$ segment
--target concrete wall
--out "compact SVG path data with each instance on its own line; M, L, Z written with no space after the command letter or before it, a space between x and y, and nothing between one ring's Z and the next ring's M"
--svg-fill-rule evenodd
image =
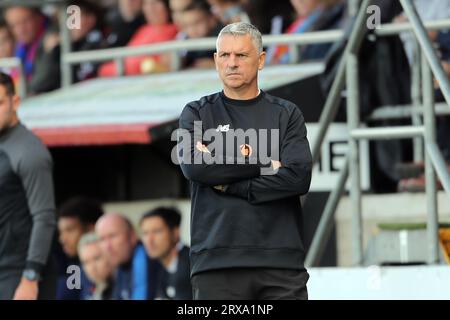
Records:
M427 266L411 267L385 267L381 268L377 267L361 268L313 268L309 270L310 275L310 279L308 283L308 291L310 300L332 300L337 299L344 300L348 299L355 300L359 300L398 299L402 300L406 299L410 300L422 299L426 300L431 299L450 299L450 268L447 266Z

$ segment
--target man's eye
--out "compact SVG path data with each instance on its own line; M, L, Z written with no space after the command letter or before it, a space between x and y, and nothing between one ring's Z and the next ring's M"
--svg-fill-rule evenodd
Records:
M230 55L227 53L223 53L222 52L221 57L227 57Z

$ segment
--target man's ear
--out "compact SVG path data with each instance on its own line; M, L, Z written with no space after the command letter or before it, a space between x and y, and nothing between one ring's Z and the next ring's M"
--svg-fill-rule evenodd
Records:
M259 59L259 64L258 69L261 70L264 68L266 57L266 52L264 51L260 54Z
M173 238L176 242L180 241L180 229L179 227L175 227L173 230Z
M218 65L217 56L217 52L214 52L214 57L215 67L217 71L219 70Z
M12 96L12 101L13 109L16 113L17 112L21 101L21 99L19 95L16 94Z

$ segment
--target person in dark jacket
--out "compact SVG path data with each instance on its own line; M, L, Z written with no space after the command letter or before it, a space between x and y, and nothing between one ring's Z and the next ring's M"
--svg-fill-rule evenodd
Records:
M50 22L39 10L31 7L13 5L6 8L4 12L4 17L12 32L16 41L15 56L21 59L26 77L27 83L27 89L30 95L51 91L60 87L60 62L59 49L57 42L47 41L50 31Z
M72 52L95 50L106 48L106 42L103 35L101 13L100 9L93 3L83 0L73 0L69 4L78 6L81 12L80 19L80 29L75 28L70 30L70 34L72 43ZM72 67L73 82L78 82L90 79L96 77L97 71L99 63L85 62Z
M20 102L20 98L15 93L13 81L9 75L0 72L0 300L8 299L19 299L34 300L38 298L55 299L56 280L52 275L45 272L50 264L50 253L56 224L52 170L53 166L51 156L48 150L35 135L20 123L17 113Z
M156 299L192 300L192 288L190 283L189 248L180 242L180 229L181 216L177 209L171 208L159 207L144 214L140 221L140 226L142 233L142 241L149 256L159 261L165 269L160 278L156 295Z
M109 47L121 47L126 46L138 29L146 24L145 18L142 12L142 0L119 0L117 6L109 11L106 15L106 27L108 35L107 36L107 43Z
M216 68L223 83L223 91L202 98L187 104L180 117L178 152L180 165L185 177L191 181L191 277L194 299L307 299L306 284L309 276L304 266L305 252L302 238L303 232L302 212L300 196L308 192L311 180L312 160L304 119L301 111L294 103L268 94L258 88L258 71L263 68L265 60L260 32L252 25L247 23L236 23L224 27L219 34L215 56Z
M212 13L210 6L206 0L192 0L192 3L185 8L180 14L181 30L187 37L187 39L195 39L207 37L216 37L222 28L223 27ZM182 60L182 66L185 68L214 68L214 62L213 58L214 50L197 50L195 51L187 51Z

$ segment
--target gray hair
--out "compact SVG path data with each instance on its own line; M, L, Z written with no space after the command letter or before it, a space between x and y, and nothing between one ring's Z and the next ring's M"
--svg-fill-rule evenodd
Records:
M77 248L78 249L78 253L81 251L82 247L91 244L98 243L100 240L96 233L94 232L90 232L85 234L80 238Z
M238 23L233 23L226 26L221 30L217 38L216 47L217 52L218 50L218 42L221 37L225 35L240 36L250 35L254 44L255 48L256 48L258 53L260 53L263 51L262 36L259 30L253 25L249 23L245 22L236 22Z

